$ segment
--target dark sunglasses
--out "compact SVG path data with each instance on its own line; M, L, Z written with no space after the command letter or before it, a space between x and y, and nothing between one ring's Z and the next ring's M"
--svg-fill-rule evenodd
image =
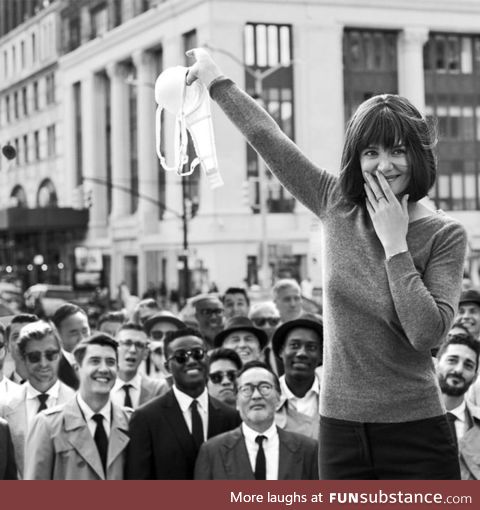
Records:
M36 363L40 362L43 355L47 361L53 361L58 359L60 352L59 350L48 350L43 352L41 351L34 351L25 353L26 359L31 363Z
M276 317L272 317L268 318L253 318L252 321L256 327L264 327L268 322L269 326L273 327L278 325L280 321L280 318Z
M219 384L223 381L224 377L228 377L226 378L231 382L235 382L237 375L237 371L233 370L230 370L226 371L218 371L210 373L208 376L210 380L213 384Z
M223 314L224 310L220 308L212 309L214 308L206 308L204 309L200 309L199 312L200 314L205 316L210 317L214 315L219 315Z
M200 361L204 359L205 355L205 350L202 348L193 348L195 349L188 350L180 349L174 352L172 356L166 360L167 362L174 359L177 363L182 364L186 363L189 357L190 357L196 361Z
M151 331L150 333L150 337L154 340L161 340L164 338L165 334L165 332L160 330L155 330L157 331Z

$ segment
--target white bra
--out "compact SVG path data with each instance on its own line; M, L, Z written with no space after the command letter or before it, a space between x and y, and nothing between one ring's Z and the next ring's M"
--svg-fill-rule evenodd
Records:
M180 176L191 175L198 165L202 167L212 190L224 184L218 168L212 120L208 92L205 86L197 80L189 86L186 85L186 76L188 68L181 66L166 68L158 77L155 84L155 99L158 105L156 112L156 150L162 167L167 171L175 171ZM166 159L161 152L161 113L164 109L175 116L174 151L174 166L168 166ZM188 162L188 143L187 128L191 136L197 156L191 163L189 168L182 170Z

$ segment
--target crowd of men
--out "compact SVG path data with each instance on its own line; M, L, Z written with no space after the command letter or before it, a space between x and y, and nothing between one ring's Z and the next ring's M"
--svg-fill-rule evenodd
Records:
M272 289L272 300L251 304L246 289L229 287L222 296L217 293L199 295L192 301L194 317L181 317L159 307L155 299L142 299L129 317L123 310L104 313L92 331L85 310L71 303L63 304L48 321L31 314L17 314L6 327L0 326L0 479L304 479L318 479L317 441L319 426L320 393L323 346L323 317L302 310L301 288L294 279L279 280ZM473 289L463 291L455 323L432 358L458 452L463 479L480 479L480 381L477 377L480 351L480 291ZM8 353L15 364L13 372L3 373L4 360Z

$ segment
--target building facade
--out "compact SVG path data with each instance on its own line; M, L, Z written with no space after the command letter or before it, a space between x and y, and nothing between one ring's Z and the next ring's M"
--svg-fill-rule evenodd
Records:
M473 283L480 284L480 106L477 92L480 68L480 4L471 1L423 0L336 0L283 0L152 0L148 1L82 0L56 2L60 55L54 63L62 132L55 135L61 146L57 167L51 167L50 180L61 187L62 206L89 207L90 218L85 236L73 242L95 262L89 267L77 268L88 281L88 273L99 273L113 292L123 280L134 294L141 294L151 286L190 294L214 284L222 291L226 286L270 282L279 276L308 277L321 288L321 228L313 215L284 191L261 166L253 152L216 106L212 105L218 161L225 185L213 191L199 170L187 179L162 171L155 153L155 105L153 85L158 74L168 66L189 65L184 52L191 47L207 44L225 73L263 102L282 128L314 162L338 175L345 123L358 104L375 93L390 92L407 96L421 111L438 120L439 179L429 195L435 206L458 218L468 229L470 248L466 271ZM162 145L168 160L173 155L174 119L164 116ZM12 172L1 172L5 190L13 191ZM0 39L0 58L7 37ZM27 176L16 179L31 184ZM12 133L8 140L21 137ZM5 105L3 84L0 91ZM5 139L3 122L1 140Z

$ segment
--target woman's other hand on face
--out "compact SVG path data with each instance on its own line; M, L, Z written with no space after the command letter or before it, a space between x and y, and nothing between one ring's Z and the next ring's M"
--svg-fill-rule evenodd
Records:
M386 259L400 252L408 250L408 246L406 240L409 220L408 205L408 195L404 195L400 200L395 196L383 174L379 171L375 171L378 183L371 174L367 172L364 173L366 181L364 185L366 194L366 206L377 235L385 251Z
M203 48L194 48L186 52L187 56L195 60L194 64L190 66L186 78L187 85L190 85L198 79L208 88L213 81L222 75L221 71L207 50Z

